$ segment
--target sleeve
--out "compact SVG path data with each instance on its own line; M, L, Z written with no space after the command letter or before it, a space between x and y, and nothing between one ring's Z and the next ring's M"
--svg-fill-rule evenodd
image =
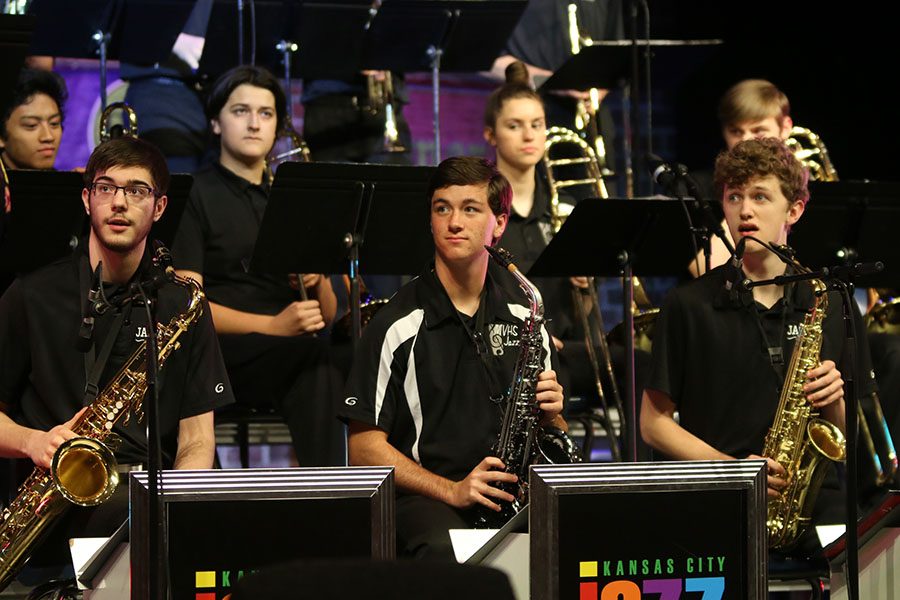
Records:
M403 330L409 330L404 319L394 322L386 323L378 318L381 313L366 327L357 349L345 389L345 393L337 412L339 418L344 422L355 421L380 428L387 433L391 433L398 406L406 404L405 384L412 355L411 349L416 337L407 337Z
M208 223L202 208L202 203L197 181L195 180L188 203L183 212L171 249L174 264L176 269L189 270L200 274L204 274L204 261L206 242L208 235Z
M211 317L208 302L203 300L203 313L196 324L188 331L188 338L182 348L188 351L187 379L179 411L179 418L183 419L211 411L234 402L234 397Z
M681 388L686 366L684 361L688 355L688 345L683 304L677 291L671 294L660 312L654 328L650 373L646 387L667 394L677 405L678 399L678 392Z
M213 0L197 0L188 19L183 28L183 33L203 37L205 36L212 9Z
M21 281L17 279L0 299L0 411L7 413L14 412L24 391L30 369L30 346L28 334L27 319Z

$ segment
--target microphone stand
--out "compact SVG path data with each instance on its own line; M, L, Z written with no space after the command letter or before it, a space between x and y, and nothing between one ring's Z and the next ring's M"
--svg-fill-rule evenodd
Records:
M161 477L162 471L161 448L161 440L159 428L158 357L156 318L156 290L174 278L174 270L169 266L164 273L156 275L147 280L135 282L131 285L127 294L111 303L103 299L103 312L109 308L122 308L138 299L143 302L147 317L147 335L145 349L146 391L143 403L147 420L146 427L148 443L148 471L150 536L148 542L151 561L148 570L150 574L148 584L149 598L157 598L164 599L169 597L168 576L165 547L166 543L166 527L161 500Z
M798 268L802 272L786 275L780 275L768 280L752 281L746 278L739 286L746 290L765 285L784 285L793 282L817 279L824 281L829 289L840 293L842 302L842 316L846 342L843 347L840 369L844 382L846 437L847 452L846 457L847 478L845 505L845 544L847 560L843 566L848 588L848 599L855 600L859 598L858 530L857 487L857 454L858 400L856 386L858 365L856 359L858 349L855 324L851 309L852 278L882 271L884 266L881 262L867 263L810 270L801 266L788 254L768 244L763 244L786 264Z
M697 201L706 224L699 227L691 227L691 231L699 242L704 251L706 272L711 271L711 260L712 234L720 239L730 254L734 256L735 248L726 235L721 224L721 220L717 218L705 193L690 173L687 167L681 163L667 164L654 155L647 155L650 162L660 165L653 171L653 179L662 186L666 193L677 197L679 201L684 202L685 195L682 190L686 190L688 195L692 197Z

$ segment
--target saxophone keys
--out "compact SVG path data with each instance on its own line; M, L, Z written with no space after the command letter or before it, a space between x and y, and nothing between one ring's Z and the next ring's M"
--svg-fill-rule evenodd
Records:
M125 404L121 401L117 401L115 404L115 408L120 411L121 410L123 409L124 405Z

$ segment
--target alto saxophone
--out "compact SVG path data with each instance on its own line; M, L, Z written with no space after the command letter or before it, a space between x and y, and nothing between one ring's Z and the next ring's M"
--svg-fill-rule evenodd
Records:
M501 511L481 510L475 526L494 528L500 527L521 510L528 502L528 470L531 464L554 462L580 462L579 454L575 445L567 435L559 431L545 433L539 422L540 412L536 400L536 385L543 368L541 357L543 350L542 328L544 321L544 309L541 293L517 268L511 261L508 251L486 247L492 258L509 270L529 299L530 313L521 326L520 349L511 384L505 399L505 407L497 442L491 452L505 464L505 472L514 474L519 478L515 484L501 484L497 486L513 495L515 499L510 503L500 502Z
M819 417L819 413L806 397L803 389L808 371L819 364L822 341L822 326L828 304L825 283L814 278L811 282L815 298L814 306L805 317L800 335L797 339L786 376L774 422L766 436L763 455L776 461L785 469L787 486L778 498L769 498L767 510L767 526L769 537L769 547L781 550L790 549L810 523L812 510L830 461L841 462L845 460L845 437L837 426Z
M61 516L72 503L83 506L93 506L101 503L112 495L119 481L116 462L112 452L104 442L113 435L113 426L121 420L126 424L133 412L140 421L143 417L142 404L147 388L145 365L146 341L142 341L126 362L74 425L72 430L78 436L60 445L53 458L50 469L36 467L19 489L16 497L0 516L0 591L5 589L24 565L57 518ZM175 283L190 289L190 300L186 310L172 319L167 325L158 324L158 362L161 369L170 354L180 347L179 339L202 314L203 292L195 281L173 275Z

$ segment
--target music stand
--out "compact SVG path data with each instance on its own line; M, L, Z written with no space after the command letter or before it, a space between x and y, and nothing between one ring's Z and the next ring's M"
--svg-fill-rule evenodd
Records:
M8 216L6 234L0 244L0 271L18 274L27 273L66 256L78 245L80 237L86 229L87 219L80 195L84 183L80 173L32 170L9 170L9 175L12 194L12 209ZM34 234L40 230L40 237Z
M271 7L279 14L276 20L270 28L257 27L257 42L260 62L274 72L281 71L284 75L284 85L289 115L292 119L293 101L290 80L295 77L308 79L331 78L349 78L358 74L361 69L358 58L361 54L367 26L371 18L370 10L371 0L345 0L342 4L334 1L330 3L314 2L293 2ZM259 20L261 6L257 6L257 24L265 21L265 4L262 8L264 20Z
M30 15L12 15L0 14L0 53L4 58L0 63L0 110L5 109L12 101L12 96L28 51L36 19Z
M192 3L176 0L89 0L76 3L65 0L36 0L34 9L37 16L37 24L31 50L31 54L36 54L74 58L100 58L100 89L101 111L107 107L107 62L112 59L119 59L138 64L155 64L167 58L192 9Z
M284 163L278 170L259 232L250 266L251 271L263 273L348 273L351 279L350 309L352 314L354 345L359 336L359 272L364 270L373 274L417 274L433 257L431 238L426 229L428 206L425 198L427 183L434 169L428 167L333 163Z
M814 182L810 184L810 200L800 221L792 227L788 243L796 250L799 261L809 268L829 267L872 261L883 261L885 268L879 273L860 277L859 284L868 287L896 287L900 277L900 249L895 242L895 224L900 222L900 182L841 181L837 182Z
M595 41L581 48L578 54L573 55L549 78L540 87L540 91L569 90L586 90L592 88L610 89L625 83L631 86L630 103L634 106L639 106L640 101L635 90L635 80L641 70L637 69L635 43L631 40ZM676 63L678 67L670 72L684 73L684 65L696 65L710 47L722 44L721 39L701 40L636 40L636 46L651 50L651 56L664 64ZM642 157L632 139L638 139L638 112L627 106L623 120L631 124L631 139L625 139L626 170L629 174L633 172L633 165L642 164ZM648 116L646 137L648 141L652 139L652 131L650 127L650 115L648 110ZM694 54L694 61L686 60L686 54Z
M684 203L669 199L637 199L622 199L586 200L579 203L529 271L528 275L561 277L576 276L622 276L626 367L625 415L626 425L626 446L624 454L631 461L637 461L636 403L634 381L633 299L633 276L669 276L682 273L693 253Z
M465 72L489 70L499 54L527 4L524 0L495 0L474 2L466 0L387 0L378 11L371 25L366 45L364 64L366 68L402 72L430 70L432 75L433 113L433 125L435 149L435 164L440 163L440 74L442 70ZM470 40L479 40L473 45Z

